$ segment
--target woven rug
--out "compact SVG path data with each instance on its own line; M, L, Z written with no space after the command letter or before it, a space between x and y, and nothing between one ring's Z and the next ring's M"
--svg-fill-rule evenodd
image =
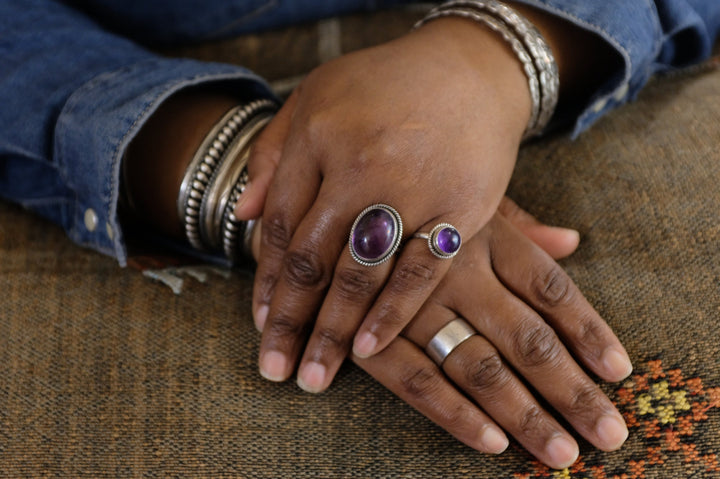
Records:
M251 284L249 273L233 272L229 279L210 273L205 283L188 278L180 295L132 269L120 269L113 260L71 244L60 229L9 204L0 203L0 477L39 477L386 478L720 478L720 376L718 323L720 319L720 70L691 76L653 81L636 102L610 114L574 142L562 134L523 148L509 194L544 221L574 227L583 234L578 253L561 262L627 347L637 369L627 382L602 385L626 417L631 432L627 444L618 452L602 453L581 441L581 458L571 469L551 472L514 444L501 457L484 456L457 442L351 364L344 365L334 386L321 396L302 393L293 383L275 384L262 380L255 364L260 339L249 317ZM333 26L310 26L270 35L279 45L294 39L299 49L305 37L309 54L317 54L319 31L341 36L347 44L366 34L376 40L389 32L389 24L405 27L405 16L395 13L372 17L379 33L374 36L359 28L369 17L350 17ZM239 52L227 46L257 45L245 38L190 52L197 56ZM274 80L302 73L279 69Z

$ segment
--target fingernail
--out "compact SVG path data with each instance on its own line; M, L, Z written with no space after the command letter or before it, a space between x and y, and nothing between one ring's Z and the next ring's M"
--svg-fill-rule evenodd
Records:
M613 347L609 347L604 353L602 357L603 366L612 378L618 378L615 380L620 380L628 377L631 373L633 368L630 360L626 353L620 351Z
M268 351L262 356L260 364L260 372L263 377L271 381L280 382L286 380L287 359L282 353L275 351Z
M254 316L254 320L256 328L261 332L263 331L268 316L269 310L269 305L261 305L258 309Z
M568 228L553 226L552 229L561 234L565 236L568 244L572 244L573 246L577 246L580 242L580 233L576 230Z
M546 447L546 452L550 458L554 468L559 469L563 469L573 464L577 459L579 455L578 445L562 436L557 436L550 441Z
M580 238L580 234L577 230L569 228L562 227L556 226L551 226L552 229L563 234L570 236L572 236L578 239Z
M353 354L361 358L366 358L372 355L374 352L378 342L376 336L370 333L362 333L355 338L353 349Z
M507 437L503 433L493 426L486 426L481 435L481 441L488 453L496 454L500 454L506 450L509 444Z
M596 433L598 437L603 445L602 449L607 450L615 450L621 447L627 438L628 436L628 430L624 422L618 417L614 415L605 415L597 422L596 429Z
M307 392L314 393L320 393L324 388L326 373L326 367L323 365L316 362L310 362L303 366L298 374L297 383L300 388Z

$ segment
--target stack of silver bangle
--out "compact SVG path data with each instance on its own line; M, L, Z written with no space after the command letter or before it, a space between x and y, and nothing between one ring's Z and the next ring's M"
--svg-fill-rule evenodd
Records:
M559 93L559 75L557 65L549 46L538 30L524 17L510 7L495 0L454 0L442 4L432 10L412 28L416 29L430 21L441 17L456 16L470 19L482 24L501 35L511 47L521 63L527 77L532 100L531 115L523 137L525 139L539 135L549 123L557 105Z
M248 183L247 164L253 139L270 121L277 109L277 104L271 100L263 99L235 107L225 114L204 139L187 168L182 181L177 202L178 215L188 240L195 249L213 252L221 252L234 263L250 256L250 239L254 222L239 221L234 214L234 209Z

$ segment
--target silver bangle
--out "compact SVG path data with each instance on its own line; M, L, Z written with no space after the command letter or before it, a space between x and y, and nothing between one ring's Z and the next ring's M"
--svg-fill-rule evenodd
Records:
M242 176L248 159L250 142L255 135L268 121L277 108L276 103L271 100L264 99L254 101L234 108L225 114L204 139L187 168L181 184L177 202L178 215L188 240L193 247L200 250L224 250L221 230L224 225L228 202L235 185Z
M536 110L538 115L532 114L525 132L523 139L538 135L545 129L555 111L559 96L559 74L556 62L549 46L539 31L525 18L510 7L496 0L452 0L441 5L432 10L428 16L432 15L437 11L444 11L465 12L469 9L479 12L486 12L502 22L512 31L512 35L520 41L531 58L535 68L534 81L530 79L529 69L525 65L525 60L513 46L513 49L522 63L529 82L533 104L533 114ZM539 84L539 95L534 94L532 83ZM485 19L475 19L489 26ZM460 15L469 18L473 18L466 15Z
M234 214L235 207L245 190L249 179L247 165L250 155L250 146L253 139L271 121L273 113L266 112L257 115L246 127L242 137L245 141L245 149L241 155L235 163L235 173L228 175L231 180L226 183L232 187L228 194L223 194L224 201L219 204L218 213L222 209L220 224L215 226L219 236L219 244L228 259L235 263L251 257L248 241L246 237L247 232L252 229L253 223L238 220Z
M240 115L243 106L238 106L227 112L206 136L188 166L182 181L177 201L178 215L184 231L189 242L195 249L204 249L200 234L200 210L202 201L215 170L222 159L228 142L228 134L234 136L242 119ZM218 137L222 132L223 138Z

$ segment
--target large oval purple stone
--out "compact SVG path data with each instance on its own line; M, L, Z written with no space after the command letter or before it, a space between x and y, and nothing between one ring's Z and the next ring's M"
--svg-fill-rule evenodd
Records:
M450 227L446 227L437 232L435 240L436 245L439 251L447 255L451 255L458 251L461 245L461 237L459 233L455 228Z
M396 222L392 214L386 210L378 207L368 211L358 219L352 233L351 244L356 255L361 259L368 262L375 262L384 258L393 247L396 240L397 230Z

